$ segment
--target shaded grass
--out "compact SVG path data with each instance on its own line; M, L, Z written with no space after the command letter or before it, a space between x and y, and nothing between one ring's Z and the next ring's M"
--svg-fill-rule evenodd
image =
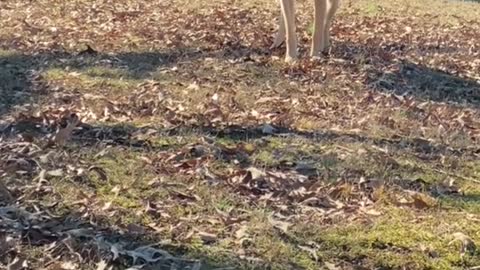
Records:
M236 265L241 269L318 269L324 262L359 265L368 269L460 269L480 264L478 257L468 255L462 258L458 247L448 245L452 233L460 231L480 242L478 215L480 211L480 186L467 178L479 179L480 165L475 159L479 156L466 148L479 144L462 131L439 130L437 122L422 123L421 114L408 108L380 102L373 107L362 107L358 99L371 89L354 78L341 75L348 80L333 79L311 83L302 81L301 71L290 69L274 59L266 62L252 60L249 52L235 56L236 47L223 51L193 53L169 51L164 48L158 53L146 53L139 48L128 54L118 53L119 63L108 65L100 63L96 57L53 60L42 73L44 82L64 95L74 93L79 100L87 94L102 95L111 101L125 100L141 85L154 79L186 112L203 114L215 93L223 100L233 98L246 114L260 115L256 123L268 122L277 115L292 115L286 125L293 129L285 137L248 134L221 135L213 130L210 134L187 127L176 135L154 132L141 138L149 144L133 147L128 140L142 126L162 127L163 116L160 112L144 118L133 114L130 127L117 126L118 134L99 142L96 137L85 143L80 130L67 152L78 154L77 160L102 168L107 178L92 172L80 179L53 178L52 183L66 206L84 198L85 194L94 196L94 215L106 216L105 225L111 227L133 224L147 228L153 225L162 229L150 237L154 240L168 240L183 248L178 254L193 257L206 257L213 265L226 266ZM419 179L431 186L453 178L464 194L436 196L437 206L424 210L395 206L387 195L375 205L381 212L381 216L355 220L332 220L325 223L315 216L297 214L301 217L286 233L274 228L267 218L278 209L271 206L249 201L226 185L210 186L194 172L189 174L165 174L148 162L167 152L172 155L187 145L201 142L205 138L219 145L234 147L242 143L251 145L252 151L248 155L214 159L208 168L213 172L226 173L236 162L261 169L292 170L299 164L308 164L321 181L332 182L340 178L355 182L361 178L379 179L388 183L400 182L407 186ZM346 1L349 7L339 16L350 16L349 12L360 10L359 17L404 16L414 9L416 21L438 7L435 20L448 24L477 18L479 9L471 4L457 4L440 1L409 1L400 3L389 1ZM28 87L29 80L24 76L31 60L9 50L0 52L0 75L6 79L5 96L10 103L20 103L13 97ZM211 5L221 5L225 2L186 2L178 0L175 5L200 14L207 13ZM244 1L234 3L239 8L264 7L268 14L276 14L276 4L272 1L265 2ZM87 112L104 110L105 102L85 102L82 106ZM197 232L209 232L219 238L212 243L205 243ZM306 103L318 105L315 116L301 111ZM132 35L127 46L148 41L145 36ZM360 68L368 62L366 56L360 55L352 62ZM230 219L242 217L243 221L227 224L221 219L225 214ZM237 239L236 234L244 225L248 240ZM147 203L156 204L159 210L152 213L145 210ZM110 123L99 121L89 123L108 130ZM265 105L256 104L261 97L273 98ZM371 94L378 100L393 101L380 94ZM96 155L105 149L107 140L113 141L104 155ZM198 45L207 48L212 44L200 39ZM322 65L311 77L318 78L322 72ZM318 129L326 134L306 136ZM126 142L122 145L114 141L119 137ZM244 62L230 61L247 56ZM47 95L45 103L36 104L40 108L49 102ZM315 255L301 247L309 246ZM311 3L301 3L303 10ZM416 141L420 136L429 139ZM34 64L35 69L45 64Z
M435 210L419 211L399 208L389 204L381 205L382 217L373 219L369 224L351 222L347 225L339 221L332 226L310 224L306 228L301 222L293 226L290 235L295 241L288 240L269 223L267 216L273 210L263 206L245 204L227 189L217 188L213 194L211 188L197 179L181 176L161 176L164 182L176 183L175 190L198 198L189 203L170 206L164 210L166 219L159 219L169 224L183 224L177 231L160 233L156 236L186 246L185 256L207 256L212 265L236 265L243 269L261 269L267 265L271 269L283 269L296 268L315 269L318 265L311 253L298 247L316 242L315 253L321 261L348 264L359 264L368 268L396 269L407 266L413 269L448 269L479 264L474 257L461 258L457 247L447 246L451 233L461 231L475 239L479 237L476 233L480 228L463 217L468 213L476 213L480 210L478 198L479 186L461 180L461 188L469 191L462 196L437 198L442 208ZM254 151L249 158L250 165L262 168L287 168L299 163L313 164L314 170L326 180L332 181L350 174L390 181L401 179L406 182L421 179L430 184L445 180L447 176L434 170L438 163L438 158L428 161L419 157L423 152L429 153L428 146L424 149L405 146L398 148L390 156L383 153L373 141L383 138L380 132L375 132L376 137L366 141L353 141L347 136L334 140L299 138L253 138L242 140L226 137L213 139L219 144L234 146L241 141L254 145ZM102 158L93 158L98 152L84 152L84 158L105 170L108 180L100 179L93 174L85 184L60 181L55 183L58 192L65 198L78 199L78 190L93 192L98 200L99 212L117 210L118 215L108 221L110 226L117 224L134 224L147 227L151 224L160 222L158 218L144 213L146 199L153 201L170 201L174 195L165 188L151 188L149 182L158 177L157 173L145 164L141 157L153 157L157 153L146 150L114 147ZM123 74L115 70L92 68L73 75L57 69L46 71L45 78L51 83L61 85L67 89L74 87L90 93L100 93L113 98L136 87L141 81L123 80ZM199 222L194 217L214 217L218 209L222 211L244 211L246 220L243 225L248 227L253 240L244 247L230 237L236 232L221 225L212 225L205 221ZM194 143L201 134L184 132L176 136L154 134L145 138L155 147L172 152L190 143ZM442 165L461 175L473 177L478 175L478 163L459 160L453 157L451 162ZM207 231L226 237L213 244L207 244L195 235L185 238L190 232ZM245 252L256 258L261 258L263 262L244 263L231 257L232 250ZM229 165L220 160L210 166L222 170ZM137 127L124 128L120 126L118 130L127 134L132 133ZM191 100L192 104L206 94L197 91ZM434 256L424 249L424 245L432 250ZM438 226L439 222L446 225Z
M287 234L274 229L267 218L273 210L265 206L245 204L241 198L220 186L212 193L211 188L196 177L159 175L145 163L143 157L153 158L156 154L148 151L114 147L101 157L90 159L94 164L104 169L108 177L107 181L91 177L91 191L96 192L98 200L109 204L123 214L110 221L114 224L134 224L144 226L159 222L158 218L142 213L144 200L168 203L177 192L194 196L186 202L165 208L163 213L170 224L182 224L178 231L161 233L159 237L187 246L184 256L208 255L211 265L236 265L242 269L261 269L267 265L271 269L285 269L289 267L311 269L317 266L315 255L322 261L347 264L360 264L367 268L382 267L388 269L395 269L407 266L416 269L447 269L479 264L478 260L473 257L461 258L457 246L449 246L452 233L459 231L476 238L480 228L467 218L468 213L477 213L479 204L475 193L479 187L463 181L460 185L468 190L464 195L438 197L438 207L426 210L415 210L407 208L399 208L392 204L379 202L381 216L366 222L362 220L344 223L340 220L331 220L334 225L314 224L306 220L294 224ZM406 149L398 154L407 166L398 165L393 169L384 160L371 157L375 155L374 147L365 152L369 146L362 144L319 142L314 143L304 139L280 138L249 139L248 143L254 145L255 152L251 156L251 165L258 167L274 167L302 161L306 158L316 164L320 174L328 169L332 182L345 172L362 170L366 178L391 178L414 179L421 178L432 185L446 177L422 169L436 166L419 160ZM216 217L217 211L239 213L245 220L241 225L246 227L249 240L239 242L234 236L238 227L229 228L219 223ZM172 152L198 140L195 136L164 137L150 136L163 149ZM244 252L265 261L253 263L237 262L230 255L231 250ZM206 244L195 234L185 239L186 235L195 231L206 231L222 236L217 242ZM60 182L58 187L66 198L75 198L75 194L83 185L72 188L71 184L65 185ZM233 146L241 141L218 137L217 143ZM219 159L209 168L221 168L228 165ZM159 178L167 186L159 185L152 189L151 182ZM314 256L300 247L313 245ZM460 171L476 166L466 162L466 168L456 168ZM85 157L92 157L97 152L84 152ZM122 192L114 193L115 187L121 187Z
M44 72L45 79L53 83L56 83L68 89L73 89L93 93L108 93L109 95L116 96L127 94L138 85L142 81L129 79L123 79L125 73L119 70L96 67L88 69L81 73L75 72L68 72L61 69L50 69Z

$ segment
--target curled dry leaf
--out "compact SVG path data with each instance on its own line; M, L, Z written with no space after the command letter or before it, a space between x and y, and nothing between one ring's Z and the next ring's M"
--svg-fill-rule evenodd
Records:
M198 235L203 242L206 243L212 243L217 241L218 240L218 236L214 234L205 232L199 232Z
M326 262L324 263L325 269L330 270L340 270L342 269L335 264L330 262Z
M426 194L418 192L412 191L408 191L403 195L405 196L401 196L397 199L396 203L401 206L406 206L422 210L423 209L431 208L437 204L437 201L432 197Z
M78 264L73 262L67 261L68 262L63 262L61 265L61 269L64 270L74 270L79 269L79 265Z
M248 236L248 226L242 225L239 229L235 231L235 238L240 239L244 238Z
M270 216L269 219L270 224L275 228L280 230L281 231L287 234L290 227L291 225L292 227L292 223L276 219L275 220L273 216Z
M471 254L473 254L474 253L476 249L476 245L472 238L460 232L458 232L451 235L455 238L453 240L449 242L449 246L455 242L459 242L461 243L461 247L460 252L463 257L467 252Z
M368 207L370 208L364 207L360 207L360 211L368 215L377 217L382 215L382 212L379 211L375 209Z
M436 201L434 198L428 195L421 193L417 193L419 192L412 194L413 201L413 205L418 209L422 209L429 208L435 206L437 202Z
M61 169L57 169L55 170L47 171L46 174L50 176L59 177L63 176L63 170Z
M111 269L111 266L109 269L108 264L106 261L102 260L97 264L97 269L95 270L104 270Z
M97 166L92 166L87 169L91 172L95 172L102 181L107 181L108 179L108 177L106 171L104 169Z
M18 257L16 257L12 262L7 265L7 270L17 270L26 269L28 268L28 264L26 260L22 258Z
M304 251L308 253L312 256L312 257L317 263L319 260L319 258L317 254L317 250L316 249L309 246L299 245L298 246L299 249Z

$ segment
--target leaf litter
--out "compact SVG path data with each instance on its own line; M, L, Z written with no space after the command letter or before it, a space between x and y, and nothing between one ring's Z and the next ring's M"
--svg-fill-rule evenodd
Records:
M206 136L180 147L155 147L150 140L161 135L158 129L173 133L181 127L203 127L215 135L231 135L274 138L293 137L330 140L329 134L294 131L327 130L344 132L343 143L381 128L388 139L368 139L371 149L360 151L342 149L345 159L354 154L364 154L394 170L401 166L392 154L410 150L417 159L441 160L444 155L474 160L479 158L480 114L475 105L478 100L478 60L478 22L462 22L461 28L427 23L428 19L408 18L401 19L355 16L356 10L348 9L334 26L337 40L331 56L318 62L302 61L296 66L276 67L275 58L257 48L267 48L270 41L265 18L273 18L273 14L265 9L223 5L194 12L180 9L176 2L128 1L113 6L106 1L87 3L65 3L61 8L42 2L30 9L20 2L7 1L1 4L6 15L0 26L6 29L0 38L1 47L13 48L38 60L37 69L49 68L53 61L67 73L64 81L47 80L39 71L23 71L30 81L27 90L46 99L41 105L27 104L2 117L2 136L0 142L0 219L0 241L18 254L27 247L21 241L48 249L47 261L32 262L56 269L74 269L86 261L99 269L110 269L113 262L121 261L131 269L146 269L153 265L185 265L191 269L200 269L201 262L177 257L155 245L143 245L112 235L96 226L95 213L114 217L121 207L110 201L103 201L95 192L96 178L107 184L116 179L100 166L76 152L79 146L97 148L98 157L108 156L107 146L152 150L142 152L145 167L161 177L170 176L187 180L185 184L155 181L151 184L166 190L169 198L162 202L146 198L144 212L157 215L172 223L169 230L153 221L148 227L158 232L183 230L181 222L174 219L168 209L172 205L194 205L202 203L207 199L196 193L199 183L224 188L243 203L268 209L274 213L267 222L283 235L293 233L297 223L312 215L319 224L373 219L383 216L382 204L391 204L414 211L428 211L438 208L442 197L462 193L455 180L425 185L426 190L413 190L402 183L345 172L332 181L317 163L297 161L283 167L263 166L250 160L261 146L249 142L226 145ZM145 69L152 73L149 63L163 76L176 76L176 83L149 80L129 85L125 94L110 94L106 80L95 93L85 93L81 82L85 70L74 66L90 64L119 69L122 77L137 77L129 66L129 58L120 52L127 50L143 50L170 52L154 61L147 53ZM249 219L232 210L217 210L217 216L208 218L211 224L223 224L226 228L187 228L208 246L223 241L226 233L234 235L239 246L255 241L255 234L243 223ZM274 71L258 92L246 94L255 102L243 103L240 86L252 87L257 82L244 74L262 71L265 65ZM75 204L64 200L53 184L55 178L74 184L84 184ZM155 122L155 127L138 128L136 134L98 123L115 124L147 120ZM57 207L76 208L85 220L80 222L73 216L62 219L51 212ZM473 238L457 232L453 238L461 244L462 256L475 248ZM28 259L15 257L1 263L11 269L22 269L29 265ZM297 246L318 260L315 244L302 243ZM134 223L126 229L141 236L146 231ZM122 185L110 188L117 196L129 190ZM188 224L203 221L201 217L190 215L184 218ZM472 178L446 172L446 176L464 181ZM337 263L323 262L328 269L340 269ZM262 261L256 254L243 255L254 261ZM333 79L339 81L334 90L327 88ZM395 110L400 110L406 116L395 118ZM367 85L365 91L353 91L362 85ZM201 76L202 70L215 75Z

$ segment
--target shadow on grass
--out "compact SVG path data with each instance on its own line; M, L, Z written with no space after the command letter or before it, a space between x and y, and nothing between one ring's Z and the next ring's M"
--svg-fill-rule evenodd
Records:
M28 259L29 269L62 269L54 266L63 262L75 263L83 263L78 269L100 269L96 264L102 261L117 269L156 269L160 270L181 269L203 270L216 269L271 269L270 263L262 262L253 262L247 258L242 258L226 252L221 254L203 254L197 249L167 241L159 244L158 239L162 237L151 229L142 225L132 224L111 224L115 218L90 214L86 204L75 207L67 207L59 203L50 206L38 205L31 205L31 202L20 202L22 206L5 204L0 200L0 239L4 240L5 233L10 237L8 244L15 242L23 247L0 246L1 255L0 264L7 265L16 258ZM42 190L37 190L40 197L49 194L42 194ZM133 265L139 268L127 268Z
M95 241L96 237L102 236L104 240L112 244L126 245L126 249L133 250L141 246L153 245L179 258L193 258L201 261L202 269L270 269L275 268L267 263L252 262L247 259L239 258L230 254L203 254L199 249L183 245L158 244L159 239L162 240L162 236L153 232L148 228L137 225L129 228L129 224L119 224L113 216L94 216L89 219L84 218L88 210L83 212L73 208L68 207L60 210L66 215L58 214L47 223L48 227L28 226L22 231L23 240L31 245L45 247L54 243L64 241L83 257L98 260L91 252L95 247ZM153 146L148 140L142 140L135 138L135 134L146 132L152 135L150 127L140 128L129 125L118 125L113 127L82 125L82 129L76 131L74 135L74 144L82 149L86 148L102 150L107 145L131 150L136 148L140 151L153 151L168 150L170 146L160 147ZM330 131L313 133L309 132L301 132L280 127L275 127L279 130L274 136L286 137L293 136L328 142L336 140L354 142L368 142L374 145L382 147L386 145L393 147L404 147L405 143L411 143L414 152L433 154L439 153L444 154L450 150L441 146L423 145L427 142L401 142L386 140L376 140L365 136L335 133ZM166 130L156 129L154 136L181 136L187 130L192 130L199 136L211 136L239 141L272 137L272 135L265 134L255 127L245 127L233 126L221 128L207 127L182 127ZM480 206L480 198L478 194L468 195L448 196L439 199L446 205L461 209L472 209ZM146 267L141 269L171 269L171 264L176 264L177 269L193 269L194 261L186 260L164 259L161 264L150 268ZM119 259L113 260L113 254L106 249L100 258L110 261L121 269L127 265L131 265L131 260ZM77 242L72 245L68 230L86 229L96 236L74 238ZM278 269L305 269L293 264ZM354 263L357 258L341 257L340 260ZM122 215L129 210L124 209L115 215ZM281 241L294 242L295 239L285 239ZM461 203L471 204L471 206L465 206ZM76 245L80 242L86 245ZM348 254L348 250L343 253Z
M349 43L340 43L335 47L332 56L343 59L344 63L337 63L341 68L353 74L357 73L364 65L368 65L366 84L367 88L371 87L379 91L401 95L411 96L420 100L460 104L469 107L478 108L480 104L480 83L475 80L461 77L404 60L398 63L391 60L387 60L376 57L367 58L364 64L355 63L354 59L362 55L391 55L397 50L403 51L404 47L400 44L383 48L373 47L359 47L355 44ZM264 76L281 73L269 64L272 52L265 48L251 48L238 44L230 44L220 50L206 50L187 48L179 48L171 51L138 53L134 52L123 53L111 56L110 55L94 54L98 63L105 60L116 65L126 71L127 78L136 79L152 79L152 74L160 69L171 68L181 65L185 66L196 61L204 61L208 59L215 59L237 63L251 62L256 66L265 70ZM81 71L92 66L87 65L72 67ZM441 50L441 48L429 48L433 51ZM65 68L64 64L57 67ZM313 75L305 74L307 78ZM192 74L196 70L191 70Z
M0 79L2 83L0 87L0 115L7 114L14 106L35 101L46 88L41 85L41 78L35 76L35 72L56 68L65 70L81 72L93 68L113 68L120 71L121 78L140 80L152 79L158 70L174 68L179 65L185 67L182 71L182 75L195 76L196 66L189 70L188 65L196 61L201 62L210 59L216 59L229 62L233 65L241 63L250 62L261 71L257 76L260 81L262 77L277 76L283 72L270 64L270 52L264 48L249 48L239 44L230 44L220 50L181 48L160 52L131 52L115 54L104 54L89 50L76 55L62 53L29 55L11 54L0 54ZM369 55L375 54L379 55L392 53L389 48L357 47L353 44L336 44L332 57L343 59L343 63L337 63L340 69L345 70L353 74L358 73L364 64L368 65L367 78L364 82L367 89L371 88L384 92L410 96L423 101L432 101L459 104L469 107L478 108L480 104L480 84L476 81L405 61L397 63L381 60L377 57L367 58L365 64L354 63L354 59L360 54ZM107 72L103 74L86 74L89 76L109 79L112 75ZM393 70L385 67L395 65ZM312 76L307 72L306 77ZM401 51L403 46L398 46Z
M29 75L29 69L33 69L37 66L32 63L34 57L26 55L22 55L14 53L9 53L4 55L0 54L0 116L8 112L16 105L22 104L31 100L33 83Z
M435 144L423 139L417 139L401 138L397 139L375 138L364 135L351 133L344 133L327 130L309 131L300 131L284 127L272 125L275 130L275 134L269 133L264 133L261 126L252 126L248 127L235 125L220 127L189 125L182 125L177 127L165 129L160 129L153 127L145 127L139 128L133 125L123 124L111 126L92 126L85 123L77 133L80 142L88 144L94 144L100 141L108 142L113 146L121 146L147 148L152 147L149 142L136 139L132 139L135 134L148 133L155 131L155 135L160 137L165 136L169 137L181 136L185 134L194 134L222 139L223 138L238 142L264 138L283 138L306 139L313 142L333 142L356 143L367 143L382 148L387 147L393 151L398 151L404 149L408 149L414 153L435 155L440 154L445 154L459 156L470 151L480 151L474 148L468 149L457 149L440 144Z
M480 83L472 79L467 79L458 77L440 70L436 70L423 66L416 65L408 62L402 62L399 66L398 70L392 73L385 73L381 71L373 71L370 76L370 79L375 88L387 92L391 92L400 95L407 95L414 96L423 100L429 100L437 102L452 102L476 108L480 107Z
M34 72L56 68L64 70L81 72L96 67L117 68L125 78L139 80L151 79L158 70L170 69L179 65L188 67L189 63L206 61L210 58L227 61L233 65L245 63L251 63L266 73L259 73L259 79L283 72L269 64L271 53L265 48L251 48L238 44L227 43L222 50L185 48L154 52L130 52L114 54L106 54L89 50L76 55L61 53L42 53L34 55L0 54L0 117L14 111L16 107L49 97L48 89L43 86L40 78L36 77ZM480 84L476 81L406 61L396 64L394 70L383 67L393 65L393 61L367 57L365 64L369 65L365 89L372 86L379 91L411 96L420 100L453 103L459 103L475 109L480 106ZM93 217L93 220L86 220L78 209L62 209L70 214L55 216L47 228L40 228L29 224L21 231L22 239L29 245L48 245L68 239L66 230L82 228L90 230L105 237L110 243L126 243L128 248L133 249L137 247L156 243L160 237L146 228L146 233L132 234L124 227L129 224L120 224L116 227L111 226L105 217ZM466 149L456 149L422 140L404 139L379 139L357 134L351 134L328 131L304 132L276 126L277 132L273 137L294 137L323 142L348 142L368 143L382 148L388 147L394 151L409 148L413 153L433 155L462 155ZM82 130L76 131L74 135L75 143L85 147L97 148L99 144L148 150L162 150L148 141L135 138L134 134L143 130L132 126L118 126L113 128L83 125ZM204 126L181 126L174 129L165 130L155 129L157 136L181 136L186 131L193 131L200 136L210 136L237 141L272 137L272 134L264 134L256 127L229 126L220 128ZM271 269L269 264L253 264L244 259L226 254L220 254L220 263L215 255L202 253L186 247L163 244L160 248L180 257L187 255L202 260L202 269L213 269L224 267L223 269ZM333 57L344 60L340 68L352 73L357 73L363 66L354 60L357 55L388 54L395 50L404 50L403 44L394 44L387 48L367 47L359 47L355 44L343 43L333 48ZM480 204L479 195L468 195L447 197L457 207L461 203ZM165 264L151 269L173 269L171 260L165 260ZM187 262L178 262L177 269L195 269ZM132 263L115 260L114 264L121 268ZM91 256L88 249L74 250L86 257ZM88 75L94 77L111 78L109 73ZM3 129L0 121L0 130L4 136L9 131ZM303 269L294 264L284 268ZM112 260L112 254L107 251L106 260ZM440 48L433 47L424 49L435 51ZM183 72L192 73L196 72L187 68ZM27 131L31 128L39 128L32 126L22 129ZM19 127L16 122L9 127ZM81 242L87 240L80 238L75 240ZM56 229L61 224L63 230ZM17 133L21 129L14 128Z
M480 211L480 193L464 193L462 194L452 194L442 195L438 197L440 202L447 207L452 207L465 210L471 213L475 213ZM462 192L468 192L467 190Z

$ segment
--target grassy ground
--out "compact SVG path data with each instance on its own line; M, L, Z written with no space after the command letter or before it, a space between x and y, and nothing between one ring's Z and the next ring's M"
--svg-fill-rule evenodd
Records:
M127 269L205 269L474 269L480 265L479 252L472 247L480 241L480 46L480 4L449 1L345 1L333 27L334 42L328 57L314 63L305 59L290 67L282 62L284 50L268 51L278 11L274 1L116 1L93 0L73 1L41 0L31 3L7 0L0 3L0 176L0 268L27 269ZM302 55L308 50L310 1L298 1ZM75 130L69 132L68 124L78 117Z

